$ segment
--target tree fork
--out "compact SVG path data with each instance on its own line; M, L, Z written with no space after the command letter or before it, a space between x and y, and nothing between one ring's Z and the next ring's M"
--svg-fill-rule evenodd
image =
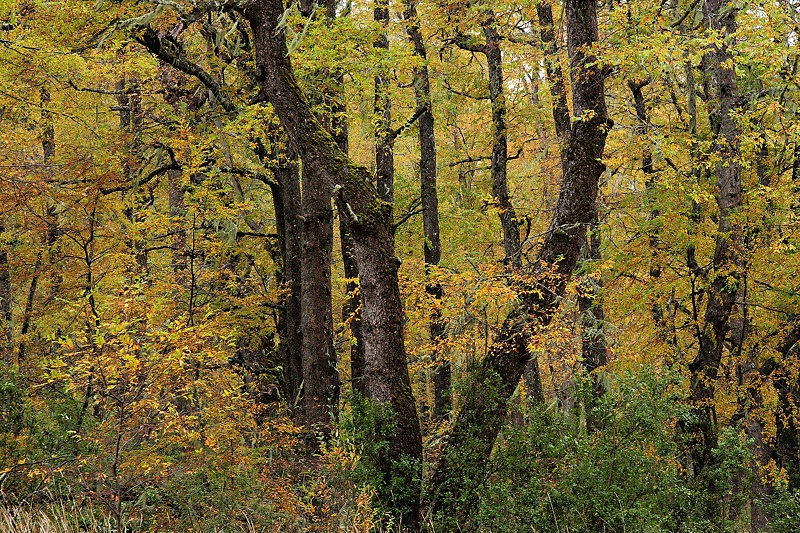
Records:
M379 198L367 169L353 163L339 148L314 115L295 80L283 31L276 26L284 11L282 0L255 0L245 5L244 14L253 30L256 53L257 76L265 99L271 102L290 140L302 155L303 164L310 167L319 180L318 186L334 197L340 213L346 218L354 240L363 306L362 322L365 354L365 395L368 400L390 407L394 417L395 432L389 436L386 454L375 458L384 479L400 490L383 494L384 504L403 515L403 523L412 529L418 529L422 446L420 429L407 366L404 339L403 313L398 282L398 261L394 253L394 236L391 206Z
M612 126L606 111L603 75L594 57L585 52L598 38L596 7L594 0L567 0L566 5L568 49L572 62L573 106L576 119L564 149L564 177L555 212L538 257L537 268L530 274L539 276L537 287L544 289L526 291L521 294L518 308L506 319L487 356L473 371L464 396L464 402L442 456L433 475L427 505L434 514L467 522L478 496L475 492L485 479L487 463L495 440L506 418L508 402L522 374L528 359L526 333L549 323L579 258L587 224L591 223L600 176L606 167L601 161L608 129Z

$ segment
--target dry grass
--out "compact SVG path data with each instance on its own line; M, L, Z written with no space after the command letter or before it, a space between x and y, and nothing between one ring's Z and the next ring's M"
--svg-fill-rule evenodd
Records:
M22 507L9 508L4 506L0 506L0 533L112 533L115 529L113 522L110 518L99 518L89 511L83 510L72 511L61 506L45 509L35 510Z

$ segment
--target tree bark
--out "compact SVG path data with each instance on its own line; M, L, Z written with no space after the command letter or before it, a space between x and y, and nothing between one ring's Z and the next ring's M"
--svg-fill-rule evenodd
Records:
M302 286L301 291L301 307L303 399L303 420L308 428L316 427L326 432L330 430L331 410L335 413L338 403L339 382L333 338L331 267L333 238L333 216L330 191L319 185L321 178L315 173L317 169L311 165L304 165L302 169L302 244L300 257Z
M301 264L303 231L300 217L302 212L300 182L300 173L297 157L288 147L282 150L273 150L269 167L276 181L271 187L282 261L281 282L288 291L283 300L284 309L281 314L280 335L280 348L283 365L283 387L288 407L294 415L300 415L295 410L300 401L301 387L303 380L303 340L301 295L302 289L302 269ZM275 130L272 146L280 146L284 144Z
M596 7L594 0L567 0L566 7L569 53L572 65L573 105L576 119L564 149L564 176L557 206L538 257L538 268L532 273L538 276L538 284L521 294L518 308L509 315L495 339L486 358L472 371L464 397L464 402L442 456L432 477L428 504L432 512L440 517L451 517L465 524L475 506L478 491L486 475L486 467L493 444L506 418L508 401L520 378L528 358L526 338L530 329L548 324L578 260L585 235L586 226L591 222L600 176L606 167L601 160L610 123L605 104L603 75L594 57L586 51L598 38Z
M276 26L284 10L281 0L256 0L247 4L244 12L253 30L256 52L257 78L261 85L263 97L271 103L291 141L302 155L303 163L319 181L314 185L333 195L340 213L345 217L354 240L363 305L362 323L365 353L365 395L367 399L390 408L394 430L388 437L388 446L378 447L374 461L382 474L385 485L392 489L381 494L385 505L403 516L403 523L416 530L419 526L419 497L422 447L420 429L408 372L404 342L403 313L398 282L398 260L395 256L393 222L390 205L379 197L367 169L353 163L339 148L332 137L320 124L311 111L296 82L288 55L284 32Z
M358 268L355 258L355 245L344 221L346 215L340 215L340 235L342 251L344 276L348 280L345 287L346 295L342 310L343 320L349 324L351 343L350 357L351 361L351 381L353 391L362 397L366 394L364 382L365 370L363 335L361 325L361 296L360 289L356 281L359 275Z
M339 214L339 226L344 275L347 280L345 289L346 293L342 309L343 321L349 325L351 341L350 352L352 390L362 397L365 393L364 386L364 375L365 371L363 335L361 325L362 302L360 289L356 281L359 275L358 267L355 257L355 245L347 225L347 214ZM346 155L349 151L349 141L347 120L344 116L345 108L341 95L333 95L334 99L331 111L331 124L329 128L339 149ZM340 85L343 81L343 75L336 75Z
M27 356L27 342L25 338L31 327L33 316L33 308L39 283L40 271L42 267L44 250L38 250L32 277L21 322L20 335L20 341L18 351L17 363L21 365ZM44 165L48 166L55 155L56 146L55 141L55 134L50 107L51 97L49 92L44 86L39 94L42 107L41 115L43 126L41 141ZM47 226L43 241L44 247L48 254L48 260L52 263L53 259L50 255L59 235L57 216L54 206L48 205L43 218ZM57 291L53 288L53 295Z
M509 194L507 178L508 149L507 145L506 102L504 87L502 52L500 45L501 38L495 27L494 14L481 26L486 40L483 50L486 56L489 79L489 92L492 109L493 137L493 144L491 162L492 194L496 201L503 230L503 238L506 264L515 269L521 269L522 262L519 223Z
M560 62L558 44L555 37L554 22L551 4L542 1L536 6L542 43L545 47L546 72L550 85L550 93L553 101L552 110L556 132L561 148L562 174L567 163L564 157L567 153L564 149L572 128L566 94L566 85ZM607 347L603 330L604 312L599 296L602 285L602 280L599 275L587 275L581 284L578 302L582 332L582 364L586 372L590 373L607 364ZM595 205L586 246L586 263L599 262L601 258L598 212ZM604 381L597 376L593 376L593 396L596 400L605 393Z
M586 274L579 289L578 302L582 331L581 346L582 364L585 371L590 374L607 364L607 346L604 328L605 314L600 298L602 287L602 278L600 274L591 274ZM587 238L585 264L598 263L602 260L597 207L595 207ZM605 394L606 390L605 380L601 379L599 375L593 375L592 380L593 388L592 392L593 400L597 400ZM595 421L591 420L593 426Z
M549 82L549 91L553 101L552 105L556 134L561 144L566 140L571 130L570 114L568 106L564 75L560 64L558 43L555 38L554 23L551 5L547 2L538 2L536 7L539 24L540 37L545 48L544 54L547 78Z

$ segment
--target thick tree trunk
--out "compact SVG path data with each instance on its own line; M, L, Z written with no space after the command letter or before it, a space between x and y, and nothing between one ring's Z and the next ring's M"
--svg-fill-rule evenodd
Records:
M424 242L423 249L426 272L439 265L442 252L440 234L437 182L437 165L435 135L430 83L427 64L427 54L420 28L416 8L417 0L404 0L407 35L421 64L413 69L413 83L417 108L425 108L418 120L418 138L420 146L420 176ZM440 352L439 345L445 334L445 328L438 309L431 314L429 332L433 348L432 359L436 364L433 377L434 385L434 420L441 421L448 418L452 407L451 374L450 361ZM445 293L439 283L429 281L426 285L426 293L438 301Z
M309 428L317 427L325 431L330 429L332 410L335 414L338 403L339 384L333 338L331 267L333 238L333 216L330 191L318 185L321 180L312 165L304 165L302 171L302 230L301 277L302 281L301 298L302 362L304 388L303 393L303 420Z
M739 160L739 131L732 114L738 104L739 97L732 53L724 43L713 49L711 66L716 92L716 110L712 122L720 125L715 148L720 160L716 168L718 192L717 199L719 223L712 265L713 278L708 291L708 303L698 333L699 353L688 366L691 373L690 394L692 416L679 426L685 436L695 476L702 476L713 461L712 451L716 444L715 412L714 407L715 387L723 350L737 291L733 289L740 281L740 231L732 224L732 217L741 204L742 186ZM736 33L736 9L731 9L721 0L710 0L705 4L712 31L724 31L726 38Z
M605 104L603 76L594 57L586 54L586 49L598 39L596 4L593 0L567 0L566 5L568 48L572 63L573 104L576 120L564 149L564 176L556 210L538 257L538 286L521 294L518 308L507 318L495 339L486 358L473 369L464 396L464 402L440 461L431 479L429 508L441 518L451 518L463 524L467 522L486 474L486 467L493 444L506 418L508 401L520 378L528 358L526 338L530 329L549 323L578 260L585 235L586 226L591 223L600 176L605 168L601 160L610 123Z
M304 418L308 427L317 427L326 432L330 429L331 417L337 418L340 386L337 364L337 356L333 341L333 324L331 271L333 238L333 214L330 191L318 186L321 178L313 174L315 166L304 165L302 175L303 236L302 269L302 308L304 403ZM322 119L328 126L328 130L335 136L336 122L331 115L339 109L332 109L329 113L323 114ZM335 2L328 0L326 4L326 17L329 22L335 18ZM326 91L324 96L337 101L341 97L334 91ZM320 71L325 75L329 75L328 71Z
M550 94L553 101L552 110L556 132L561 149L562 175L567 164L565 147L572 129L566 94L566 85L560 61L558 44L555 37L554 22L551 5L543 1L536 6L541 39L545 49L546 72L549 83ZM599 275L587 275L580 285L578 303L582 333L582 366L588 374L607 364L607 348L603 329L604 311L599 299L602 281ZM598 212L595 206L590 227L590 233L585 245L586 253L586 262L600 262L601 258ZM597 399L605 393L605 382L598 376L593 376L593 398ZM530 365L536 363L532 360Z
M354 241L363 305L362 323L365 353L365 395L367 399L390 408L394 431L386 436L388 447L376 446L377 454L373 459L380 469L387 490L381 493L385 505L403 515L403 523L414 529L418 529L421 462L422 449L420 429L408 372L404 342L403 312L398 283L398 261L394 253L394 235L391 207L378 196L368 171L350 161L312 113L298 86L289 60L284 32L276 26L284 10L281 0L254 0L245 7L245 14L252 27L256 52L257 78L261 85L263 95L272 105L290 139L302 155L303 163L317 180L316 186L334 196L340 213L346 217Z

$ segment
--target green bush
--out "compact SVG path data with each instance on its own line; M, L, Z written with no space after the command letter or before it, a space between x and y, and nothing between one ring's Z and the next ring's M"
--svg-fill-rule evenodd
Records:
M779 488L761 505L768 517L770 526L772 533L796 533L800 524L800 490L790 490L786 488Z
M611 382L612 390L596 403L591 398L591 387L580 381L575 387L575 408L564 415L553 403L548 409L534 408L526 410L524 416L529 422L521 427L507 428L494 453L491 476L480 507L478 521L486 531L537 531L560 532L634 531L651 532L672 530L687 493L683 491L671 424L681 407L672 391L675 381L672 376L659 376L647 368L635 373L626 373ZM587 430L586 417L595 421L595 431ZM591 412L586 414L584 406L593 404Z

